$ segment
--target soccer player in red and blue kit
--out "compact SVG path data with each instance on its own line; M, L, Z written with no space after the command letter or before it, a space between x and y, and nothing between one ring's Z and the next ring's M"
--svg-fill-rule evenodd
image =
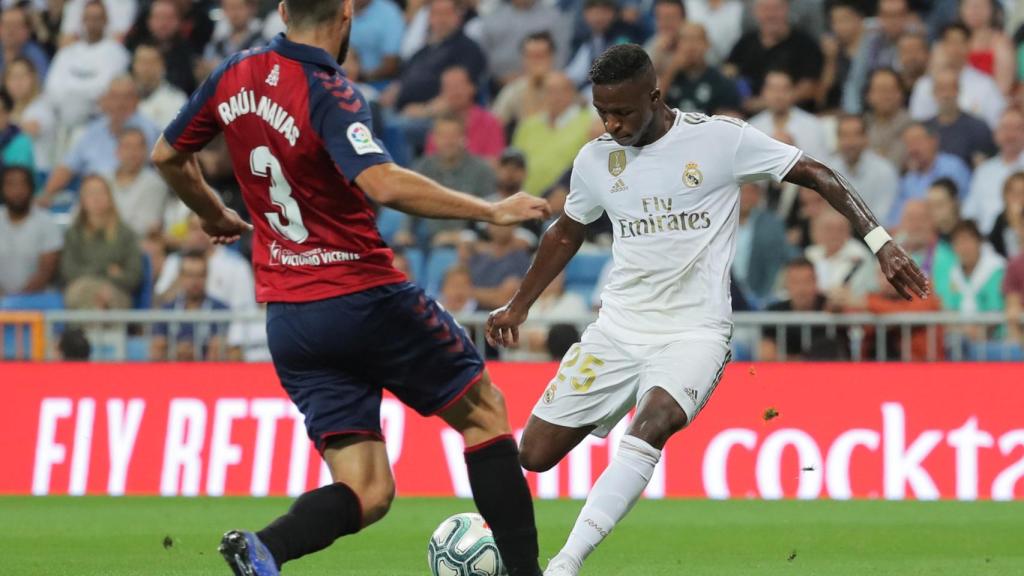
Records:
M492 204L442 187L433 181L396 166L373 134L368 105L336 64L345 57L353 11L352 0L286 0L278 7L288 29L267 47L233 55L206 80L167 129L153 152L153 160L174 190L202 220L203 229L218 243L231 243L252 227L224 205L203 179L194 153L223 131L255 230L253 254L259 300L267 303L268 344L282 385L305 417L306 427L331 471L334 483L300 495L288 512L258 532L230 531L223 538L220 550L237 576L276 576L284 563L321 549L385 516L394 495L394 485L380 427L379 406L384 388L423 415L438 415L463 435L466 445L465 459L476 505L491 527L510 575L539 576L537 537L531 495L521 469L500 391L492 384L478 352L453 318L392 266L392 253L377 233L371 200L418 216L480 220L505 225L548 216L547 202L523 194Z

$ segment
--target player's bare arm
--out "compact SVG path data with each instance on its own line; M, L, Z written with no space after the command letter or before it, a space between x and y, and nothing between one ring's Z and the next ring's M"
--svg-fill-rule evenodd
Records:
M537 254L520 286L509 303L491 313L487 322L486 333L488 341L494 346L508 346L516 344L519 338L518 328L527 318L529 309L554 278L562 271L583 243L585 226L563 214L543 235Z
M374 200L381 204L415 216L439 219L461 219L488 222L500 225L510 225L530 220L547 218L551 213L547 201L521 192L499 202L493 203L449 189L426 177L392 163L383 163L366 169L356 179L356 184Z
M247 223L233 210L225 206L217 194L207 183L202 175L198 160L194 154L179 151L173 147L161 136L152 153L151 158L165 180L179 198L200 217L203 229L216 244L227 244L237 241L244 232L252 230L252 226Z
M847 179L837 172L805 154L785 177L785 181L815 190L834 208L849 220L857 234L863 239L879 227L878 221ZM877 252L877 257L884 273L897 292L907 300L911 300L915 294L923 299L929 295L930 289L928 280L910 256L895 242L890 239Z

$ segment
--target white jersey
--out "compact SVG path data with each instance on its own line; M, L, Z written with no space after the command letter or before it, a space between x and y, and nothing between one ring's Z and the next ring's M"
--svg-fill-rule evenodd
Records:
M734 255L738 218L739 184L770 178L779 182L803 155L799 149L778 141L735 118L676 112L675 122L661 139L644 147L621 147L607 134L583 146L574 162L569 193L564 210L567 216L586 225L607 212L613 227L613 270L601 295L602 307L596 324L619 341L642 344L662 342L695 331L711 332L727 337L731 330L730 268Z

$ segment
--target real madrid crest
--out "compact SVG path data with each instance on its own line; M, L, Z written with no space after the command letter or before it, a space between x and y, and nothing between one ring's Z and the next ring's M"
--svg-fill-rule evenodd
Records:
M703 182L703 173L700 171L696 162L688 162L684 171L683 178L684 183L687 187L694 188L698 187Z
M619 149L620 150L615 150L609 153L608 162L608 168L609 172L612 176L616 177L623 173L626 167L627 161L625 150Z
M557 389L557 383L553 380L546 390L543 396L543 400L545 404L550 404L554 399L555 394Z

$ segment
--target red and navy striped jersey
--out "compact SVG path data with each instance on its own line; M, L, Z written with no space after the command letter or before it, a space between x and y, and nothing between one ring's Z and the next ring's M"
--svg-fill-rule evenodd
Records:
M406 277L392 266L393 254L378 233L374 211L364 192L354 183L359 173L372 166L393 161L373 133L370 110L365 100L326 50L291 42L282 33L266 47L242 52L226 60L196 91L163 135L174 149L194 153L223 131L235 172L254 226L253 251L257 301L300 302L319 300L404 281Z

